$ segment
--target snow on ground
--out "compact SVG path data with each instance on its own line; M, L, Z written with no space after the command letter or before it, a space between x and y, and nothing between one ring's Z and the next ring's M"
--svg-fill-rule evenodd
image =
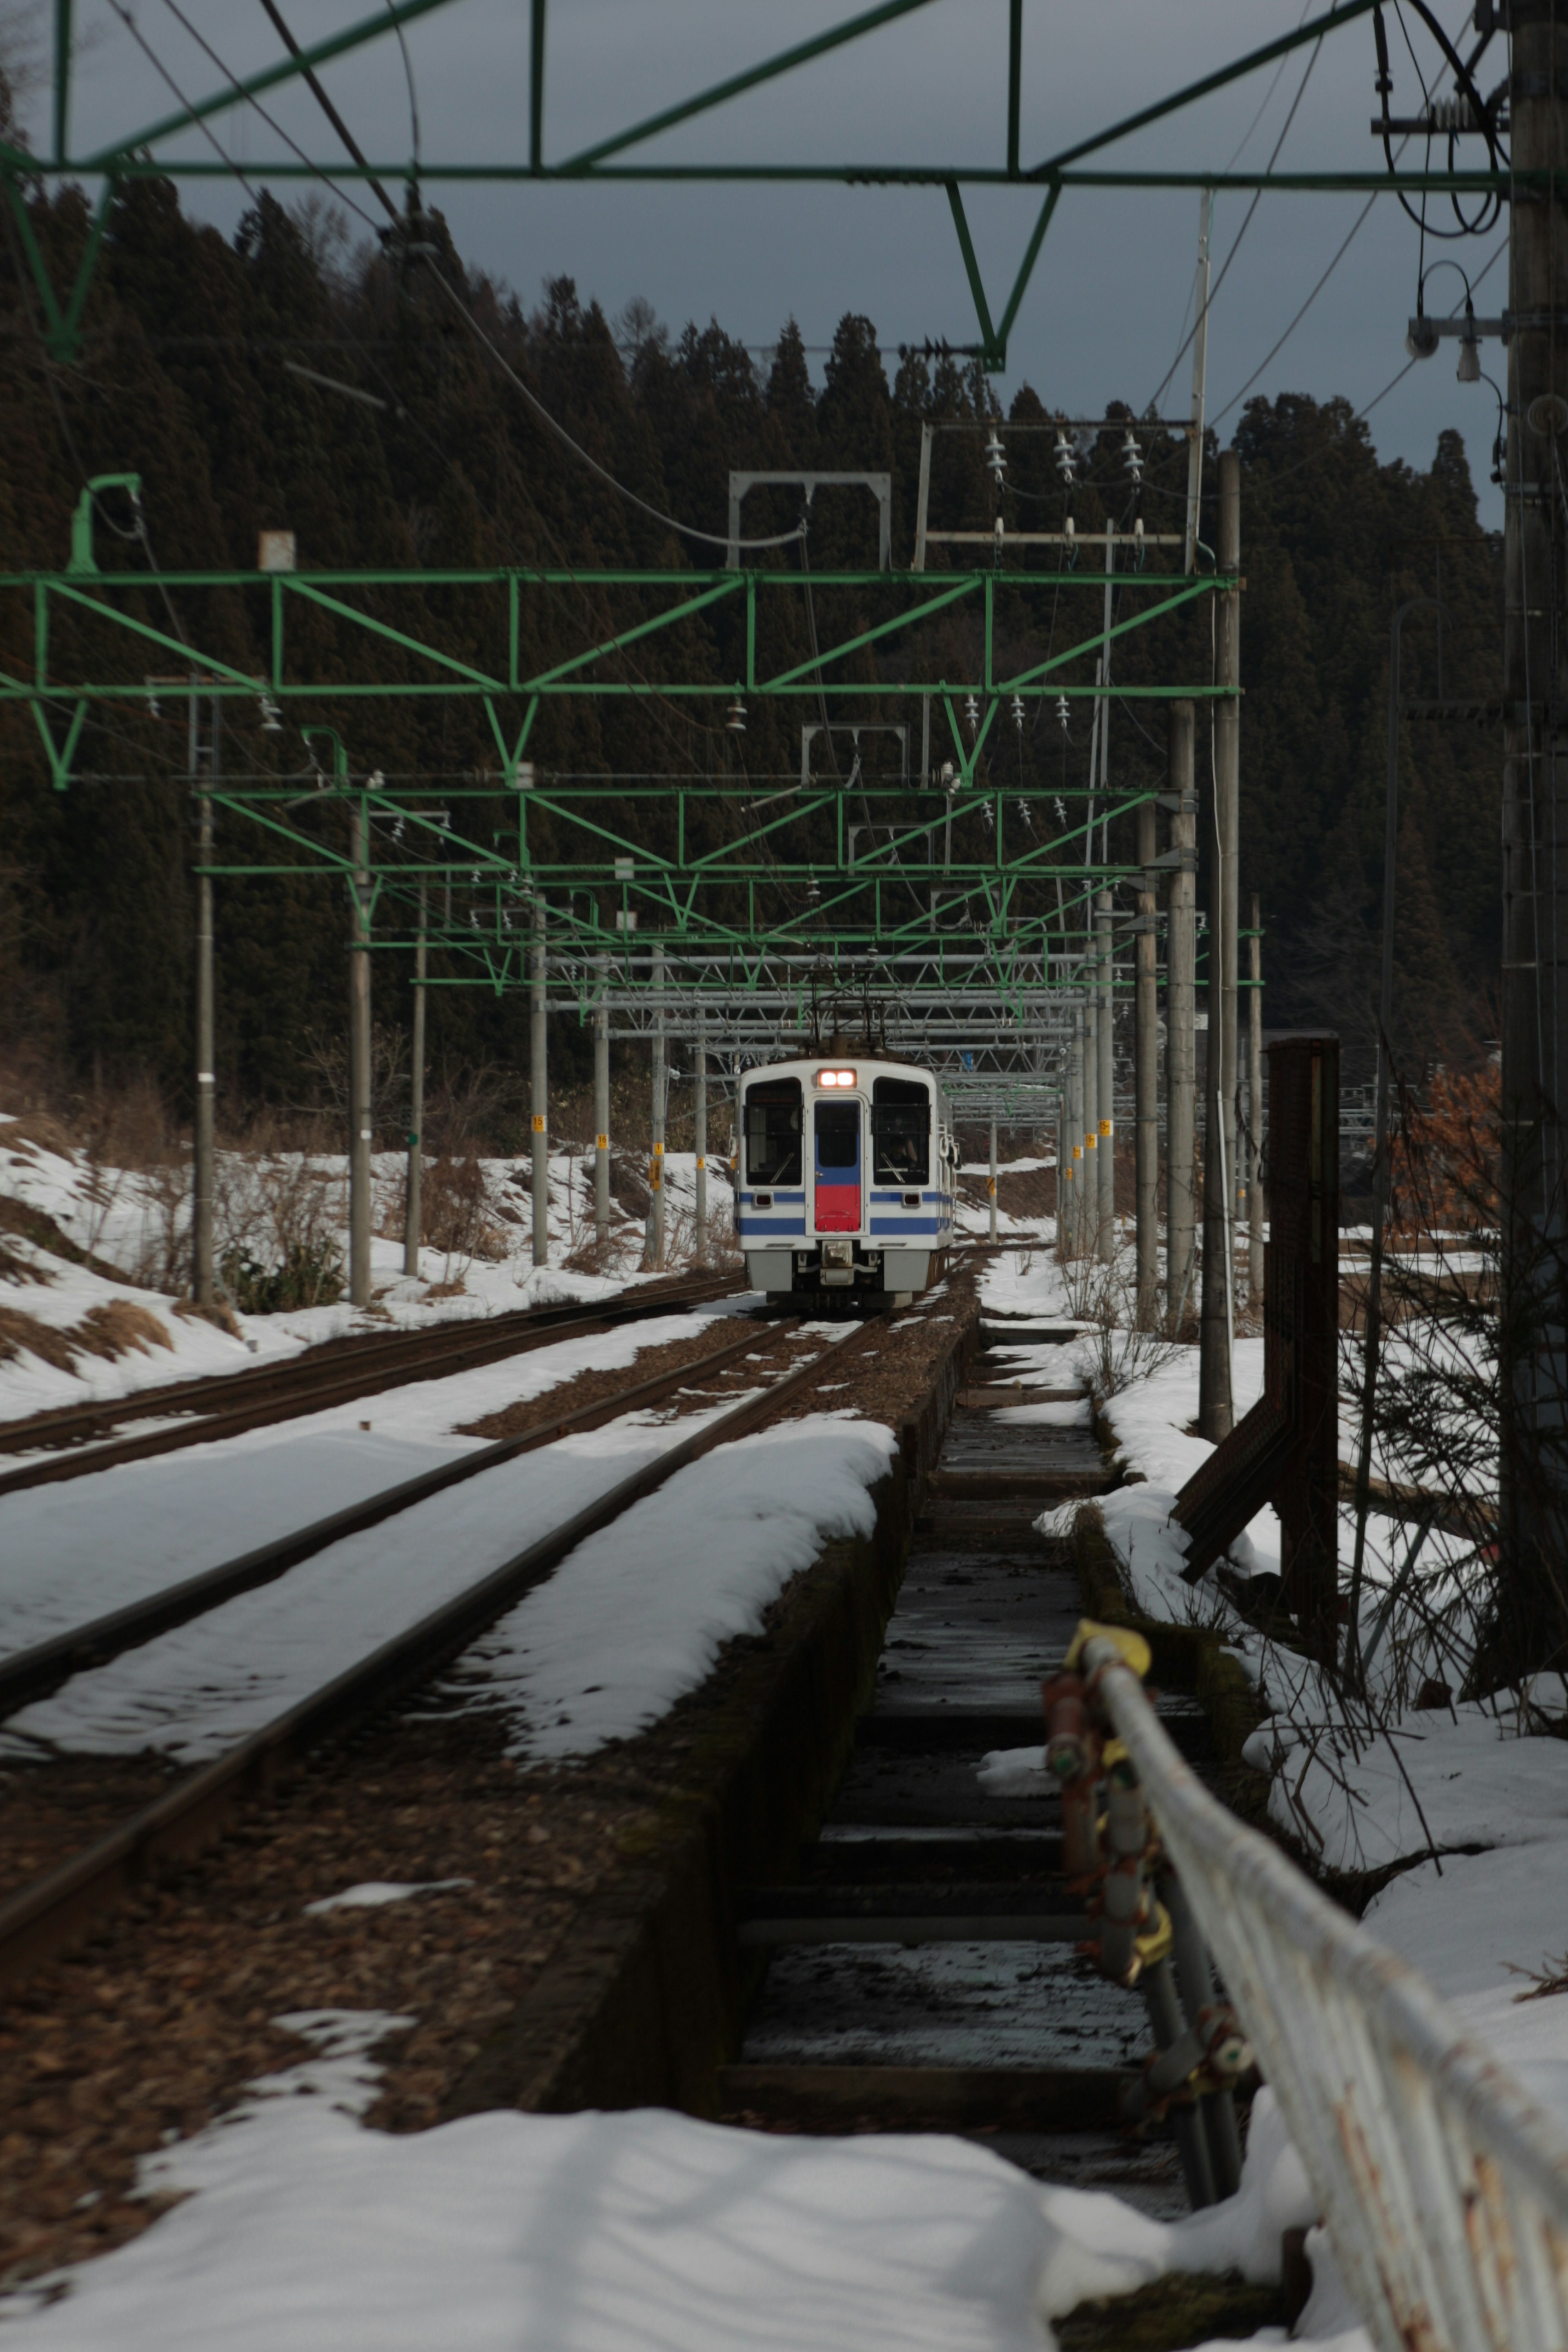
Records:
M715 1450L575 1549L464 1664L470 1685L519 1717L518 1747L555 1755L584 1752L642 1727L703 1679L725 1638L760 1630L763 1610L826 1539L870 1528L868 1487L884 1469L894 1441L885 1430L835 1415L818 1415ZM3 1745L102 1754L159 1749L192 1765L214 1757L581 1510L605 1491L739 1402L739 1397L673 1422L637 1413L488 1470L307 1559L285 1576L70 1681L8 1720Z
M826 1540L872 1533L876 1513L868 1492L897 1450L891 1431L840 1414L817 1413L741 1438L689 1465L646 1502L579 1547L552 1580L531 1593L464 1658L465 1679L487 1685L520 1717L512 1750L535 1758L585 1755L652 1722L704 1678L727 1639L761 1631L765 1611L790 1576L811 1564Z
M316 2046L311 2059L260 2082L233 2115L143 2163L142 2190L183 2199L128 2246L32 2290L0 2332L11 2352L427 2352L437 2344L481 2352L1039 2352L1038 2291L1061 2236L1026 2177L985 2149L935 2135L819 2139L741 2132L658 2111L547 2116L495 2111L409 2136L372 2133L358 2119L376 2094L373 2044L412 2021L327 2011L279 2020Z
M1176 1493L1211 1449L1189 1432L1197 1412L1197 1349L1182 1347L1101 1401L1130 1483L1103 1500L1105 1524L1138 1603L1155 1618L1215 1623L1277 1709L1247 1745L1247 1760L1274 1773L1271 1812L1333 1868L1407 1865L1367 1907L1366 1927L1421 1970L1568 2136L1568 1991L1533 1998L1531 1982L1568 1978L1568 1934L1561 1895L1568 1857L1568 1741L1542 1734L1542 1723L1566 1712L1568 1685L1539 1677L1524 1702L1402 1709L1388 1643L1373 1659L1373 1705L1349 1724L1313 1671L1273 1649L1238 1618L1209 1575L1194 1591L1181 1576L1187 1539L1170 1521ZM1248 2276L1277 2276L1280 2229L1312 2223L1316 2209L1269 2094L1256 2103L1240 2196L1170 2231L1107 2198L1093 2262L1074 2250L1089 2235L1081 2209L1064 2261L1083 2293L1132 2286L1167 2268L1220 2266L1225 2248ZM1370 2351L1321 2233L1313 2232L1314 2293L1295 2338L1345 2352ZM988 1271L984 1304L1046 1314L1067 1293L1060 1273L1037 1260L1015 1272L1004 1259ZM1100 1349L1089 1336L1059 1349L1009 1349L1014 1376L1039 1377L1047 1362L1094 1378ZM1040 1786L1044 1750L1022 1749L987 1756L979 1777L998 1794ZM1243 1575L1279 1570L1279 1519L1262 1511L1231 1553ZM1373 1514L1368 1545L1380 1579L1405 1552L1410 1531ZM1237 1415L1261 1391L1262 1342L1242 1339L1235 1349ZM1363 1652L1375 1633L1381 1601L1373 1597L1362 1616ZM1407 1646L1401 1672L1406 1693L1424 1668ZM1436 1538L1458 1568L1465 1548L1455 1539ZM1349 1560L1352 1519L1342 1516L1342 1559ZM1046 2300L1058 2312L1073 2299L1067 2285ZM1077 1506L1048 1517L1053 1527L1069 1526ZM1353 1454L1353 1432L1342 1427L1342 1454Z
M480 1448L485 1441L455 1433L457 1426L542 1394L585 1371L630 1368L641 1351L709 1326L714 1329L750 1300L742 1297L693 1315L669 1316L543 1347L469 1371L397 1388L237 1436L0 1496L0 1653L21 1649ZM489 1493L531 1494L526 1476L519 1485ZM373 1547L387 1538L380 1529L359 1540ZM439 1514L445 1497L426 1507Z
M117 1399L146 1386L237 1370L355 1330L416 1327L542 1305L592 1300L642 1280L643 1225L613 1208L614 1266L599 1275L564 1268L562 1261L593 1235L593 1154L559 1149L550 1154L550 1265L531 1265L531 1205L524 1161L481 1160L483 1250L422 1247L418 1276L405 1276L400 1224L406 1167L402 1153L376 1154L372 1168L376 1213L371 1245L374 1316L347 1303L235 1317L239 1337L175 1310L174 1291L185 1286L190 1251L187 1168L125 1171L26 1139L28 1124L0 1111L0 1192L51 1218L68 1240L124 1279L112 1279L6 1232L4 1247L46 1279L0 1283L0 1303L61 1332L120 1300L154 1315L170 1344L149 1341L111 1357L82 1350L67 1370L25 1348L0 1364L0 1421L82 1402ZM218 1154L218 1258L237 1244L268 1266L283 1255L279 1234L290 1219L310 1219L347 1265L347 1160L341 1156ZM666 1157L667 1233L677 1252L695 1212L695 1156L672 1152ZM710 1232L720 1245L731 1237L731 1198L723 1162L709 1158Z

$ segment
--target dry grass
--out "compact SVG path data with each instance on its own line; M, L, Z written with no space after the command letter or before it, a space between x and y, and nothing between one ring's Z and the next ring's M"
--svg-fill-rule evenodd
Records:
M19 1309L0 1306L0 1361L9 1360L25 1350L58 1370L73 1372L81 1355L111 1360L132 1352L147 1354L154 1345L173 1352L174 1341L164 1323L136 1301L117 1299L90 1308L79 1323L70 1326L51 1326Z
M74 1335L86 1351L111 1360L132 1352L147 1353L155 1346L173 1352L174 1343L164 1322L136 1301L117 1298L89 1309L80 1324L74 1327Z
M42 1150L74 1162L78 1149L60 1122L46 1112L33 1110L0 1124L0 1149L10 1150Z

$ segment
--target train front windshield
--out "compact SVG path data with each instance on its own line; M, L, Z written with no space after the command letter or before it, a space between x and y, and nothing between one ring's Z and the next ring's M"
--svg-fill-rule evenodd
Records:
M929 1172L931 1097L925 1086L917 1082L879 1076L873 1083L873 1182L901 1186L925 1184Z
M795 1186L803 1182L802 1133L803 1100L801 1083L792 1078L758 1082L746 1096L745 1131L747 1180L752 1186Z

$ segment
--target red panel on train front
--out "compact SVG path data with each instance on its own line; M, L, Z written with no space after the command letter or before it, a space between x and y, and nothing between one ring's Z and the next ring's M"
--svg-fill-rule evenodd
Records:
M816 1184L815 1223L817 1233L855 1233L860 1226L860 1189L858 1184L824 1183L819 1177Z

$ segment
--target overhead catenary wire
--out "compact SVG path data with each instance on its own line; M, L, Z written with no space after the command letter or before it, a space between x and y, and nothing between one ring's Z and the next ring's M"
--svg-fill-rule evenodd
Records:
M1257 188L1239 228L1201 309L1146 407L1156 408L1212 307L1255 216L1264 190ZM1320 56L1324 36L1319 36L1268 160L1265 173L1271 173L1283 147Z

